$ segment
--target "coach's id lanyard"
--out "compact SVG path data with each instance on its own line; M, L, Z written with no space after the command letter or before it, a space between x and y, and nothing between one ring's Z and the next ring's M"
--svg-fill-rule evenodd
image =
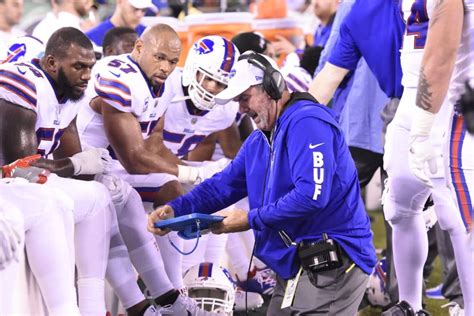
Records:
M282 303L281 308L282 309L292 306L296 291L298 282L303 270L301 266L297 274L294 278L288 280L287 283L284 296Z

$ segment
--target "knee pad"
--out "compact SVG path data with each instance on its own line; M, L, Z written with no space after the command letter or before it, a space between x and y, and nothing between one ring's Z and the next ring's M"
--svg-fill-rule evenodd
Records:
M388 178L382 199L383 208L385 219L388 221L398 221L400 218L413 216L422 212L424 205L430 194L430 190L419 181L410 176L393 176Z

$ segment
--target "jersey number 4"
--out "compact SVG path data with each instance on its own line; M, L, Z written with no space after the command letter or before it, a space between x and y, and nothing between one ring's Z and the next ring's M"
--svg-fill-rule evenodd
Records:
M414 49L423 49L425 45L427 34L429 22L429 18L427 10L426 0L414 0L411 9L411 13L406 22L406 29L407 35L414 35Z

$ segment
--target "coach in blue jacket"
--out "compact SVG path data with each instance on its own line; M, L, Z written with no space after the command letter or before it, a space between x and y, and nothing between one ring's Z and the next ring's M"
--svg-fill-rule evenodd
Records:
M222 171L202 183L189 193L156 210L149 216L149 231L162 235L167 232L152 227L154 222L172 217L195 213L214 213L248 196L250 205L250 211L238 209L216 213L226 217L221 224L214 227L213 232L218 233L236 232L253 229L256 241L254 254L277 273L278 282L268 310L268 315L288 315L292 312L333 315L355 315L376 260L369 220L364 209L359 187L356 169L340 129L329 109L321 105L308 93L289 93L282 77L272 60L259 54L250 52L241 56L227 88L215 97L218 102L224 104L233 98L240 103L240 111L252 117L259 129L253 132L246 141L235 159ZM299 279L292 306L281 310L283 298L288 280L297 277L301 264L298 255L298 243L308 244L321 241L323 232L340 246L342 267L308 276L310 272L304 271Z

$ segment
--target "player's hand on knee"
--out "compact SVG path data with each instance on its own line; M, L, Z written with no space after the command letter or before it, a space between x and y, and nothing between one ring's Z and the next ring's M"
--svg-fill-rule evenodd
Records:
M127 195L124 188L126 184L118 177L112 174L98 174L94 176L94 180L101 183L108 189L112 199L114 205L122 205L125 201L127 199Z
M3 212L0 211L0 270L5 269L8 264L13 260L18 261L18 254L20 250L21 252L20 246L22 233L10 222Z
M435 150L434 149L430 141L429 136L410 136L409 145L409 153L408 157L409 163L409 167L412 173L422 182L429 187L433 187L432 181L430 179L430 175L426 171L426 165L428 165L430 174L435 174L438 170Z
M16 161L8 165L2 166L2 178L22 178L26 180L31 183L37 183L42 184L46 182L48 177L50 173L48 170L42 168L31 166L31 164L35 162L41 158L41 155L37 154L16 160Z
M92 148L87 148L83 151L76 154L69 158L74 166L74 175L93 175L102 173L110 171L110 167L112 159L109 153L106 149L102 148L94 148L90 147Z
M151 233L163 236L170 232L170 230L168 229L164 230L157 228L155 228L155 223L159 222L160 221L172 218L174 218L174 211L172 207L168 205L165 205L158 208L152 212L148 215L148 229Z

